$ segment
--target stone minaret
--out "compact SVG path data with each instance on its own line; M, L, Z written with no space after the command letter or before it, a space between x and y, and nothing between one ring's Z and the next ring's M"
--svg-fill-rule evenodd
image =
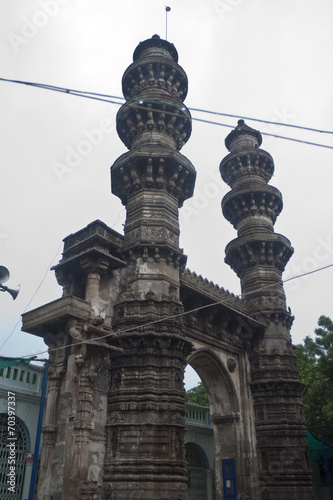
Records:
M220 166L222 178L233 189L222 199L222 212L238 231L238 237L227 245L225 260L240 278L243 297L252 316L266 325L264 333L253 337L250 356L252 381L251 386L254 403L256 432L259 466L258 498L306 500L312 498L311 477L301 399L302 385L299 381L295 356L291 342L290 331L293 319L289 310L287 310L282 280L282 273L293 252L290 242L284 236L274 233L273 226L282 208L282 195L277 189L267 184L274 173L273 159L266 151L259 149L262 139L259 132L247 126L243 120L239 120L238 125L227 137L225 142L230 154L223 159Z
M178 210L184 201L192 195L195 179L195 171L192 164L178 152L191 134L191 117L183 102L187 93L187 76L177 63L178 55L173 45L156 35L138 45L133 56L133 62L125 72L122 83L126 102L119 111L117 117L117 132L129 151L118 158L111 168L112 192L121 199L127 210L124 237L123 255L128 264L121 277L119 299L115 305L112 327L118 338L119 346L124 352L113 354L111 361L111 385L109 393L107 429L107 451L104 470L107 498L120 500L137 499L187 499L188 480L184 450L185 412L185 393L183 385L183 374L191 344L185 339L181 318L173 317L183 311L179 296L180 282L179 269L184 266L186 259L179 247L179 233Z

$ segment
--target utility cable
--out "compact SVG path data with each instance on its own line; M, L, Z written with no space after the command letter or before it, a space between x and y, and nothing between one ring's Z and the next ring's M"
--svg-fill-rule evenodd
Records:
M55 255L49 265L41 281L37 287L31 298L25 308L22 314L24 314L27 310L29 306L32 302L38 291L42 285L45 280L52 265L62 247L62 243L61 243ZM19 319L13 328L11 333L10 334L5 340L0 348L0 352L4 346L11 337L12 336L21 320L22 319Z
M305 276L327 269L331 267L333 267L333 263L326 266L309 271L306 272L300 275L299 275L283 280L283 283L286 283L293 280L304 277Z
M11 83L21 84L25 85L44 89L49 90L65 93L73 95L82 95L102 97L107 97L110 99L118 99L124 101L125 99L121 97L114 96L105 94L83 91L71 89L64 87L55 86L51 85L25 81L0 78L0 81ZM107 100L107 102L113 102L108 100ZM118 102L115 104L119 104Z
M110 95L76 90L63 87L59 87L50 85L11 79L0 78L0 81L21 84L38 88L55 91L68 94L97 100L114 104L121 105L120 101L124 101L124 98ZM333 131L325 131L312 128L270 121L247 117L245 117L246 120L255 121L271 124L287 126L304 130L321 133L333 134ZM263 135L265 135L310 145L333 149L333 146L325 145L279 135L263 132ZM152 110L140 105L143 104L151 104L168 105L184 111L187 108L156 101L151 101L139 99L125 99L128 101L132 101L139 104L138 109L145 109ZM245 118L238 115L229 114L205 110L197 108L188 108L189 110L199 112L208 113L216 115L238 118ZM231 125L192 117L193 120L199 121L204 123L222 126L230 128L235 128ZM194 312L202 308L210 307L214 305L225 303L232 298L222 302L216 302L197 309L171 316L173 318ZM333 263L331 265L296 276L283 281L282 283L314 273L333 266ZM48 272L48 269L45 275L26 307L23 313L26 311L46 277ZM20 319L14 327L12 332L2 345L0 351L12 335L20 321ZM164 318L148 323L147 326L170 318L165 317ZM168 114L176 115L176 113L165 112ZM113 335L108 333L104 338ZM119 101L114 101L109 99L116 99ZM57 255L61 247L61 245L56 254ZM120 332L124 334L127 330ZM56 256L52 260L50 267ZM40 354L48 351L42 351ZM77 343L72 345L79 345ZM141 328L146 325L142 325Z
M27 355L21 356L22 357L30 357L57 351L75 346L92 343L101 340L110 337L116 337L117 334L121 335L135 330L141 330L150 326L166 321L178 318L218 305L224 305L235 299L234 295L220 301L216 301L216 297L210 294L205 294L215 300L213 303L207 304L190 310L156 319L141 325L137 325L115 333L115 332L108 333L95 339L92 341L86 340L73 343L68 345L50 349ZM285 283L329 268L333 267L333 263L328 265L284 280L280 283ZM248 296L274 286L278 283L272 283L274 284L265 285L251 292L240 295L243 299ZM255 321L252 317L251 319Z
M210 114L227 117L238 118L246 120L259 122L269 124L294 128L304 130L320 133L333 134L333 131L326 131L309 127L306 127L287 123L277 122L261 119L242 116L238 115L230 114L219 112L212 111L196 108L187 108L193 111L195 111Z
M121 105L121 102L126 101L138 102L140 104L157 104L172 107L183 110L185 107L163 102L155 101L143 100L139 98L134 99L121 97L98 93L77 90L45 84L1 78L0 81L12 83L23 84L29 86L65 93L76 96L83 97L113 104ZM279 122L272 121L249 117L243 117L239 115L230 114L196 108L187 108L191 111L213 114L215 115L236 118L242 118L250 121L254 121L269 124L295 128L323 134L333 134L333 131L322 130L314 128ZM263 135L271 136L277 138L299 142L305 144L333 149L333 146L330 146L312 142L284 136L262 132ZM208 120L192 117L193 120L205 123L227 127L234 128L234 126ZM111 100L109 99L117 99L117 101Z
M263 135L292 141L309 145L321 147L331 149L333 149L333 146L325 145L323 144L306 141L300 139L292 138L285 136L278 135L265 132L259 132ZM192 119L198 121L209 124L223 126L223 127L234 128L234 126L232 125L224 124L207 120L192 117Z

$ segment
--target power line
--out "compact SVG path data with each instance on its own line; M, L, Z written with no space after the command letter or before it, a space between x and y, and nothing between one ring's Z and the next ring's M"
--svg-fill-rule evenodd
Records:
M50 269L60 250L62 246L62 242L58 248L57 252L56 253L49 264L45 273L41 281L37 287L36 289L22 313L23 314L25 313L32 302L38 291L41 287L47 276ZM22 319L19 319L14 326L10 334L4 341L0 348L0 352L4 346L14 333L17 327L21 320ZM124 208L119 211L117 219L115 223L110 227L114 227L117 223L120 217L120 214L126 209Z
M300 275L299 275L283 280L283 284L284 283L300 278L301 278L308 275L313 274L320 271L333 267L333 263L326 266L309 271L306 272Z
M186 311L157 319L148 322L139 326L137 325L118 332L120 334L128 333L128 332L140 329L146 328L155 324L185 316L189 314L218 305L224 305L234 300L235 296L231 296L221 301L216 301L216 297L208 293L206 295L214 300L214 302ZM32 354L21 356L22 357L28 357L35 356L49 352L53 352L75 346L92 343L93 341L86 340L55 348L37 352ZM304 273L281 281L284 283L327 269L333 267L333 263ZM273 284L265 285L253 291L240 295L243 299L249 295L265 290L277 285L274 282ZM112 332L98 337L98 341L110 337L115 337L116 333Z
M333 149L333 146L326 145L303 140L275 134L273 134L265 132L261 132L262 135L270 136L273 137L301 143L309 145L321 147L331 149ZM223 127L234 128L234 126L233 125L218 123L220 122L215 122L211 121L192 117L192 119L198 121L209 124L223 126Z
M262 119L254 118L238 115L230 114L219 112L212 111L196 108L188 108L192 111L202 112L204 113L216 115L236 118L240 118L246 120L259 122L269 124L288 127L304 130L320 133L333 134L333 131L326 131L314 128L301 126L288 123L276 122Z
M106 94L97 93L77 90L71 89L64 87L55 86L51 85L25 81L0 78L0 81L25 85L40 88L47 90L55 91L72 95L84 96L85 94L87 97L92 96L103 97L107 97L110 99L118 99L123 101L126 100L122 97L119 97ZM108 100L105 102L109 102L113 103L112 101ZM114 102L116 104L121 104L117 102ZM101 98L97 100L102 100Z
M119 105L125 100L124 98L110 95L76 90L44 84L24 81L0 78L0 81L25 85L69 94ZM305 130L321 133L333 134L331 131L326 131L305 127L246 117L245 119L252 121L256 121L271 124L289 126ZM145 100L139 99L126 99L138 104L137 109L149 109L141 105L146 104L152 104L167 105L182 111L187 108L156 101ZM333 146L325 145L302 140L264 132L263 134L274 137L326 148L333 149ZM188 108L189 110L229 117L242 118L238 115L235 115L223 113L204 110L196 108ZM191 118L194 120L209 124L217 125L234 129L234 125L225 124L198 118ZM328 268L333 266L332 264L319 269L310 271L301 275L290 278L284 281L284 283ZM27 309L47 276L48 270L41 282L24 310L25 313ZM18 320L11 333L1 346L0 350L13 334L20 320ZM202 307L202 308L209 307L218 304L226 303L227 301L222 302L216 302ZM196 311L197 309L192 311L188 311L172 317L176 317ZM166 320L167 318L163 318L147 325ZM175 113L167 112L166 113L175 115ZM55 255L49 267L56 257ZM116 99L119 101L109 100L111 99ZM112 335L108 333L105 337ZM56 255L59 253L60 246Z
M126 98L104 94L85 91L76 90L63 87L59 87L50 85L11 79L0 78L0 81L11 83L23 84L29 86L55 91L72 95L109 103L119 105L124 101L131 101L140 104L157 104L171 107L180 110L186 109L185 107L153 100L146 100L130 98ZM295 128L323 134L333 134L333 131L328 131L307 127L291 124L260 119L259 118L245 117L238 115L224 113L200 109L201 108L187 108L191 111L194 111L222 116L237 118L242 118L250 121L254 121L269 124ZM266 132L262 132L262 134L268 136L314 146L333 149L333 146L303 140ZM234 128L234 125L225 124L208 120L192 117L192 120L214 125L230 128ZM175 114L171 112L165 112L168 114ZM139 109L145 109L147 108L141 107ZM117 101L111 100L113 99L117 99Z
M62 242L52 260L48 266L47 270L44 275L41 281L37 287L31 298L25 308L22 314L24 314L33 300L46 278L50 269L60 250L62 246ZM4 346L14 333L17 327L21 320L20 318L14 326L11 333L10 334L5 340L0 348L0 352Z

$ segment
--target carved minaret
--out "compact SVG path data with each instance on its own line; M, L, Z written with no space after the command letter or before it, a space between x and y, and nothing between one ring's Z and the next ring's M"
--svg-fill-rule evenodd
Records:
M179 271L185 264L186 259L179 247L178 208L192 195L195 179L195 171L191 163L178 152L191 134L191 117L183 102L187 93L187 76L177 62L177 52L173 45L155 36L139 44L134 53L133 62L123 75L123 91L126 101L117 114L117 132L130 151L121 156L111 167L112 192L120 198L128 211L125 225L123 254L128 264L121 277L119 299L115 305L112 327L117 334L119 348L124 350L111 356L111 385L109 393L107 431L107 450L104 472L107 498L120 500L139 499L187 499L188 480L184 450L185 412L185 393L183 385L183 375L187 356L191 349L190 343L185 339L181 319L175 316L183 311L179 296L180 282Z
M233 189L222 199L222 212L238 231L238 237L227 245L225 260L240 278L242 293L251 315L266 325L263 335L254 335L250 356L252 381L251 386L254 402L256 433L259 463L258 498L304 500L313 498L310 468L301 400L302 385L299 381L295 356L291 342L290 331L293 318L287 310L282 280L282 273L293 251L289 241L282 235L274 233L273 226L282 208L282 195L277 189L267 184L272 176L274 169L273 159L266 151L259 149L262 139L259 132L247 126L243 120L239 120L238 125L226 138L226 146L231 153L222 160L220 167L222 178Z

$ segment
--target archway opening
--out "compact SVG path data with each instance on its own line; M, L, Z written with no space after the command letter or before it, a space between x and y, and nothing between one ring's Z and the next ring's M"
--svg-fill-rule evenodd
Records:
M243 467L240 463L239 430L239 404L232 376L233 367L225 356L220 356L205 347L193 353L188 360L192 368L189 372L195 371L197 378L192 372L191 377L192 383L201 381L208 395L209 408L194 408L188 404L188 423L193 424L191 428L191 441L205 450L211 448L207 455L211 454L209 461L210 465L206 470L206 474L210 474L212 478L210 485L211 493L207 496L201 498L220 498L224 489L223 464L227 461L238 464L239 469ZM187 379L185 384L189 387L191 382ZM198 426L195 432L193 428L196 425ZM196 411L199 417L196 419Z
M213 427L210 416L209 404L205 393L202 394L203 385L199 376L192 367L188 364L185 375L185 384L186 390L192 392L193 398L189 398L187 403L185 443L186 455L189 477L189 500L216 500L215 488L214 455L214 438Z
M191 368L186 370L185 377L185 384L189 385L188 376L190 376L193 382L197 380L202 382L207 392L211 415L214 417L221 416L228 416L235 415L239 410L235 389L229 371L221 360L212 352L206 349L202 349L193 354L189 359L189 364ZM197 374L197 379L194 375Z

